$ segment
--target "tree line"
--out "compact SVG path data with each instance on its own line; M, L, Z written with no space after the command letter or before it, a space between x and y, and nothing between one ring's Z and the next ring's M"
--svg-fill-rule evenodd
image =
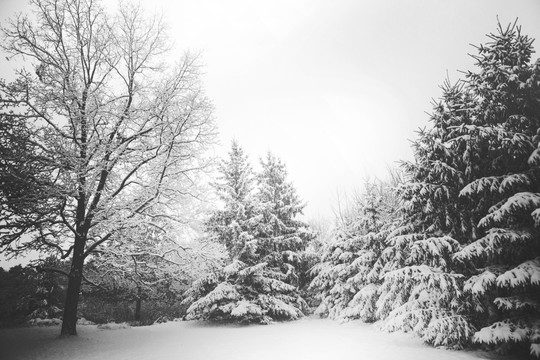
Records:
M161 20L143 16L141 8L125 3L115 15L108 14L97 2L82 0L32 0L36 17L17 16L4 30L4 50L13 57L24 57L32 71L19 69L13 82L0 81L0 249L10 255L33 249L53 257L40 264L40 271L18 269L0 273L7 285L15 277L45 281L42 274L55 274L63 292L62 335L76 335L77 316L92 303L125 297L126 303L135 303L134 317L140 319L141 302L169 304L156 312L191 319L259 323L297 319L310 313L342 320L378 321L384 329L414 332L428 344L456 348L482 346L540 356L540 84L540 60L533 61L533 41L515 24L500 26L487 43L476 47L476 68L455 83L444 82L440 99L434 102L429 125L419 131L412 144L415 159L405 162L386 180L368 180L347 207L339 208L327 240L300 218L304 205L287 175L285 164L270 152L260 161L260 171L255 173L239 142L233 141L228 157L217 164L207 155L216 137L211 101L204 95L196 56L187 54L176 63L165 62L170 47ZM212 209L202 208L209 190L200 186L211 177L217 205ZM38 301L26 306L25 316L39 308ZM26 292L38 293L35 287Z
M369 187L355 216L338 225L332 241L324 246L320 263L314 269L316 276L311 286L319 291L320 304L316 312L333 318L380 321L384 329L413 332L431 345L458 348L479 344L494 349L540 356L540 216L540 60L532 61L533 40L522 33L515 23L505 27L499 25L497 33L488 35L490 42L476 47L476 71L465 72L465 78L453 84L447 81L441 86L442 97L434 104L429 127L420 130L413 144L414 160L402 163L403 181L384 184L389 191L373 190Z

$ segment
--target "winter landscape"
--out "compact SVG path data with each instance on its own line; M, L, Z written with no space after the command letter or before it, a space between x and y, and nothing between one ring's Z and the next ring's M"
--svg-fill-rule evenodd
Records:
M226 6L218 2L121 1L115 4L93 0L33 0L25 4L6 1L1 7L0 142L0 359L434 359L540 359L540 62L533 46L540 33L540 2L521 0L511 6L502 1L479 1L468 7L459 2L342 2L334 8L322 1L277 2L273 5L237 0Z
M372 359L423 359L458 360L490 359L507 360L513 357L497 356L483 352L451 351L433 348L422 344L420 340L408 334L394 333L390 334L374 330L372 325L359 322L344 324L325 319L303 319L294 322L282 323L269 326L249 326L219 325L196 322L172 322L146 327L138 327L126 329L100 329L95 326L80 326L78 337L64 340L58 339L59 327L24 328L8 331L0 329L1 356L6 359L40 359L47 360L76 359L161 359L165 360L182 358L194 360L216 359L231 360L258 359L262 360L273 359ZM26 346L29 342L34 343L32 347Z

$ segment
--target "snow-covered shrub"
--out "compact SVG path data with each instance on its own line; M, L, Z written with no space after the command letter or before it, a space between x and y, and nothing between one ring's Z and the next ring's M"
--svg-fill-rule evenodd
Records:
M110 330L129 329L131 326L127 323L107 323L105 324L101 324L97 326L98 329L105 330Z
M95 325L95 323L84 318L85 317L81 317L77 319L77 325Z
M33 318L28 321L27 324L33 326L53 326L62 324L62 320L58 318L44 318L44 319L37 317L38 318Z

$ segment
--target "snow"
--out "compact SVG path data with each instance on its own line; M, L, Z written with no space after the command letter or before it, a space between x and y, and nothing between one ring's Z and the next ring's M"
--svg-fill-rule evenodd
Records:
M524 341L527 340L527 329L517 326L513 323L509 321L503 321L501 322L497 322L488 327L484 327L474 335L473 340L474 342L483 343L496 343L513 341L514 342Z
M57 318L47 319L35 318L28 321L28 324L34 326L45 326L58 325L62 323L63 322L59 319Z
M540 344L534 343L535 344L531 344L530 350L530 354L537 357L540 357Z
M509 217L512 216L522 211L528 211L531 213L540 207L540 193L520 192L507 199L505 203L498 209L487 215L479 221L479 227L487 227L494 223L499 224Z
M248 314L260 315L264 314L261 308L257 305L244 300L242 300L237 303L235 308L231 311L231 315L234 317L240 317L238 318L244 317Z
M540 257L533 260L527 261L517 266L517 267L502 274L497 277L497 285L500 287L504 287L508 286L512 287L525 286L530 284L532 286L536 286L540 285Z
M479 294L484 294L487 290L492 288L496 282L497 274L493 272L493 269L486 269L485 271L478 275L473 276L466 281L464 285L464 292L470 292L476 295Z
M197 313L210 308L210 306L216 306L215 304L225 299L228 300L236 300L240 298L240 294L236 290L234 286L226 282L221 283L213 290L206 296L201 298L195 302L189 307L187 311L189 315L187 316L193 316Z
M492 176L490 177L484 177L473 181L467 185L460 191L459 196L464 197L469 197L478 193L482 193L488 191L494 193L498 193L503 177L501 176Z
M78 327L79 337L58 339L59 326L6 329L0 329L0 359L16 360L21 359L59 360L68 359L88 360L93 359L122 360L154 359L225 360L307 359L311 360L324 359L361 359L394 360L398 358L402 360L412 359L419 360L461 360L484 359L486 355L480 352L453 351L431 348L409 334L397 333L390 334L377 330L376 326L355 321L344 324L325 319L308 318L296 321L262 326L213 325L205 322L194 321L184 322L171 322L152 326L110 330L101 330L91 325Z
M538 148L533 151L528 160L529 165L532 166L540 166L540 143L538 147Z
M227 276L231 276L237 273L246 267L246 264L238 260L234 260L231 264L228 265L223 268L223 273Z
M487 231L487 235L470 244L454 254L453 259L466 263L474 258L479 258L496 254L498 255L507 254L509 248L520 248L528 246L529 243L535 241L535 235L529 230L524 230L497 228L493 228Z

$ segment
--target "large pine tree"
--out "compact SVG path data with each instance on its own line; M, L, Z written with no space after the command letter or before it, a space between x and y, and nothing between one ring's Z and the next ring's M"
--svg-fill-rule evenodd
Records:
M446 83L443 87L443 96L431 117L432 127L422 131L414 144L415 161L404 165L410 180L403 190L404 208L403 226L387 239L389 247L383 252L385 274L377 311L389 329L414 330L427 342L437 345L463 345L472 339L476 342L506 346L515 343L531 343L530 353L538 355L540 338L538 305L540 278L538 216L540 204L538 158L539 96L539 63L531 64L532 42L514 25L505 29L500 26L498 34L490 35L492 42L478 47L477 71L468 73L465 80L453 85Z
M384 327L389 330L415 331L425 342L438 346L460 347L469 341L474 329L470 326L464 306L462 288L463 276L457 272L452 256L475 233L474 215L460 200L458 195L468 176L467 163L464 159L463 147L453 133L453 128L469 120L470 114L468 110L472 100L470 94L464 90L463 84L452 85L447 82L442 86L443 94L440 101L434 104L434 110L430 118L431 128L421 130L413 145L415 160L403 164L408 180L400 191L403 203L401 224L391 232L386 241L387 245L377 265L383 268L382 272L383 282L379 290L380 295L377 305L377 316L385 320Z
M519 27L515 25L504 28L499 25L498 33L489 35L491 42L478 48L477 62L480 72L466 74L469 88L475 95L476 113L472 124L457 129L465 140L472 153L478 154L477 165L486 168L484 176L472 180L461 190L460 195L471 207L478 209L479 204L485 204L479 213L482 217L478 222L481 236L474 239L454 256L456 260L470 267L469 277L465 284L465 290L474 305L476 326L483 328L474 335L475 342L495 345L501 349L527 344L530 354L540 357L540 166L539 148L540 132L540 61L531 62L533 40L522 34Z
M214 186L220 200L223 204L223 208L215 211L206 223L206 232L218 242L225 245L231 257L236 258L242 250L247 242L253 238L250 232L250 225L248 221L254 214L254 176L253 171L247 156L242 148L235 139L231 145L228 159L222 161L219 167L219 176Z
M218 189L225 189L229 195L222 198L226 202L225 209L235 209L230 226L208 226L218 239L224 239L231 253L231 262L217 273L198 280L187 293L185 303L190 305L187 311L187 319L198 319L250 323L269 323L275 320L293 320L302 317L308 306L299 293L299 289L302 285L302 275L297 269L302 267L304 260L303 251L313 236L304 223L297 219L303 208L295 189L287 179L287 173L284 164L277 158L269 153L265 161L261 161L262 171L257 177L257 188L253 198L246 196L236 197L229 194L241 194L239 183L246 184L248 167L241 152L234 150L234 143L230 161L224 163L221 170L223 182ZM212 219L224 219L215 213ZM235 166L240 162L243 166Z

